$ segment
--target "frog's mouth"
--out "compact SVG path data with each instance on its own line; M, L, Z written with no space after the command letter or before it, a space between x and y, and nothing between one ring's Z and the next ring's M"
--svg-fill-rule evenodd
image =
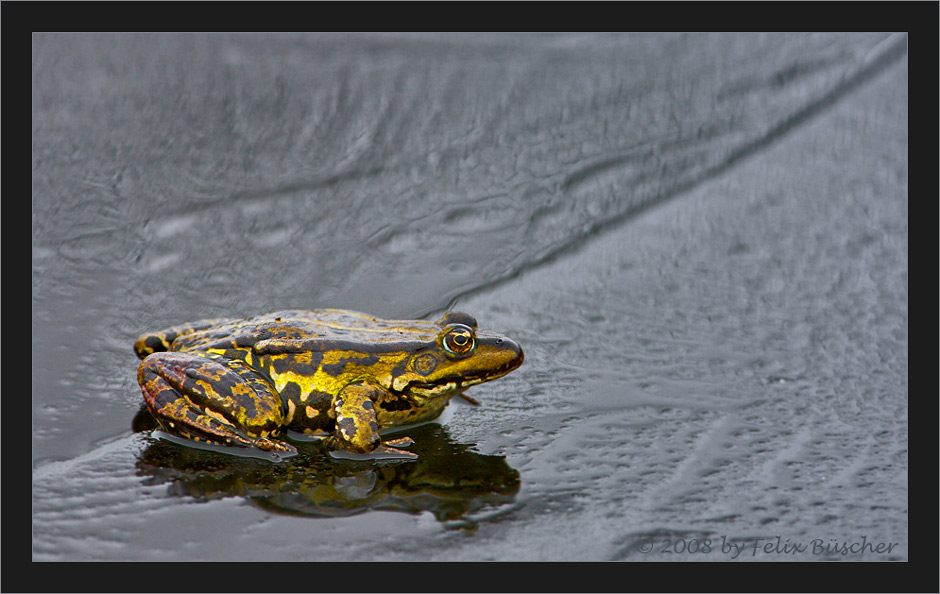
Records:
M489 372L481 372L474 374L466 374L459 376L446 377L436 382L430 383L415 381L409 382L403 391L404 394L426 399L430 399L443 396L452 397L472 386L502 377L517 367L513 366L495 373Z
M443 380L439 382L432 383L410 382L404 389L403 394L413 396L424 399L429 399L446 395L453 395L471 385L466 378L453 378L450 380ZM480 380L474 383L480 383Z

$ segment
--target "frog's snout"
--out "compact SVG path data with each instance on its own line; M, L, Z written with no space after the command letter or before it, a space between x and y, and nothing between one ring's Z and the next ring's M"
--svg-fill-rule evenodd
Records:
M513 355L510 361L511 369L515 369L522 365L524 358L524 352L519 344L507 338L502 339L504 345L509 349Z
M488 351L487 356L494 360L493 369L500 369L500 375L504 375L516 369L521 366L524 360L524 354L520 345L514 341L508 338L500 336L496 336L491 338L480 341L481 345Z

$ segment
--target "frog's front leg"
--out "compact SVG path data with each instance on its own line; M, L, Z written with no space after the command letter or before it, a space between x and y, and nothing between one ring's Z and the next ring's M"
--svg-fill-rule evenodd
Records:
M336 422L334 435L328 443L332 447L355 453L384 453L409 458L418 458L415 454L394 448L382 443L379 426L374 405L374 401L384 394L384 388L363 381L346 385L333 400ZM389 445L409 445L413 442L407 437L388 442Z
M207 355L175 352L159 352L148 356L139 367L138 378L146 404L153 415L168 432L185 437L218 444L294 453L296 449L292 445L267 437L280 428L283 418L281 397L266 379L240 361Z

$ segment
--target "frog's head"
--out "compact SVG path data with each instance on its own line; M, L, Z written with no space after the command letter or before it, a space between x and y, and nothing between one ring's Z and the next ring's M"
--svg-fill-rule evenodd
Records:
M394 378L394 389L420 402L452 396L471 386L499 378L518 368L523 363L524 357L521 347L510 339L485 331L477 331L477 321L472 317L464 313L450 312L435 323L440 329L433 341L411 353L404 370Z

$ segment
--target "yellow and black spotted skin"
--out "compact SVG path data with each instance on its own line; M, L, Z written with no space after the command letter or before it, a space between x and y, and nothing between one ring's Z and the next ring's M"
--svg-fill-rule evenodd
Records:
M434 323L421 320L385 320L346 310L288 310L245 319L208 319L142 335L133 347L142 360L137 376L148 408L166 432L210 443L292 453L297 449L281 437L284 429L327 437L330 447L356 453L383 452L407 453L388 446L411 443L405 438L382 444L378 431L437 418L451 398L471 386L502 377L523 364L523 350L510 339L477 329L474 317L453 311Z

